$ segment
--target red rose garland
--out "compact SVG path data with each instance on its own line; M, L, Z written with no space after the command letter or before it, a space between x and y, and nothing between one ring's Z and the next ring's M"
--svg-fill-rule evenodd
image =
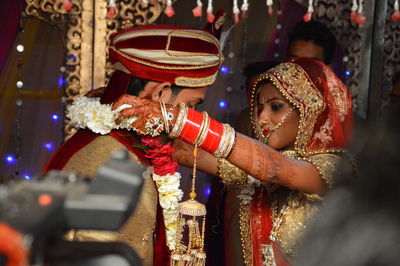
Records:
M152 178L156 183L159 203L163 210L164 222L166 233L167 245L172 252L175 248L178 213L178 206L183 194L182 190L179 188L181 175L177 172L178 166L177 162L172 159L172 154L174 150L166 137L160 136L155 137L149 136L143 136L141 142L143 146L141 147L144 151L145 157L151 160L152 168Z

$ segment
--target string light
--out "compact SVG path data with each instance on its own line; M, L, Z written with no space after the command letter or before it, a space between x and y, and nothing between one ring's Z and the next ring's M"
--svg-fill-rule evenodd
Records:
M50 151L54 149L54 147L53 143L49 142L47 143L45 143L44 146L46 149Z
M348 70L346 70L345 73L345 75L349 77L350 75L351 77L351 72Z
M53 120L57 121L59 118L60 117L56 114L53 114L52 117Z
M23 175L24 178L28 180L32 179L31 178L31 176L27 174Z
M208 186L205 190L204 194L207 196L209 196L211 193L211 188L209 187Z
M14 155L8 155L5 157L5 161L9 164L14 164L16 161L16 159Z
M62 76L61 74L58 80L58 86L59 88L63 88L64 84L68 82L63 78L63 74Z
M20 45L17 45L16 50L17 48L17 51L21 53L22 52L24 51L24 46L22 44L18 44Z
M227 104L226 102L222 100L222 101L219 102L219 107L223 109L226 108Z
M221 72L225 74L229 73L229 71L228 67L224 66L222 66L220 70L221 70Z
M21 127L22 113L22 108L23 102L21 98L22 90L24 84L22 80L23 60L24 44L23 46L24 34L24 26L23 28L24 23L25 13L21 11L19 23L19 27L18 44L16 48L18 52L17 61L18 61L17 68L17 80L16 84L17 90L16 111L15 134L15 155L7 155L6 160L8 164L15 164L15 168L14 175L15 178L19 177L18 164L18 159L20 158L22 147Z

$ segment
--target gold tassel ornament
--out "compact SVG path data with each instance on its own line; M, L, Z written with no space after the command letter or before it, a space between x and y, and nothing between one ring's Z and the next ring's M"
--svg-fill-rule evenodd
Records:
M197 144L195 144L193 155L194 159L192 183L191 191L189 195L189 199L179 204L178 211L179 211L179 215L177 223L176 242L176 248L172 253L170 262L171 266L205 266L206 254L204 250L205 222L206 218L206 209L205 205L197 201L196 198L195 186L197 162ZM186 230L188 237L186 246L184 243L183 234Z

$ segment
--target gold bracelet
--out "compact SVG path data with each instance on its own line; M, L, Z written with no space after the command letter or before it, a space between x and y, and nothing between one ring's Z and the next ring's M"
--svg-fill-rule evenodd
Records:
M168 119L167 112L164 101L161 98L159 101L162 114L165 125L165 130L168 135L170 132L169 128L169 124Z
M228 125L227 133L227 137L226 144L227 142L226 148L223 152L222 154L222 158L227 158L231 151L234 145L236 137L236 132L232 127Z
M204 118L202 126L203 126L202 130L201 130L197 140L198 144L198 145L200 148L202 144L206 138L209 128L210 121L209 116L207 112L203 112L204 116ZM204 127L203 125L204 123Z
M223 133L218 148L214 153L214 155L218 158L226 158L230 152L233 146L235 139L235 131L231 126L227 124L223 124Z
M207 123L208 119L208 113L206 112L202 112L203 118L202 123L199 130L199 133L194 142L194 144L199 144L200 140L200 136L202 136L202 134ZM205 130L208 131L208 128ZM202 139L201 142L203 141Z
M226 142L227 128L227 124L222 124L223 126L223 131L217 150L212 154L218 158L223 158L222 155L223 152L227 143Z
M169 134L169 138L177 138L181 132L186 122L187 117L188 109L185 104L181 103L178 105L180 106L180 110L174 125L170 133Z

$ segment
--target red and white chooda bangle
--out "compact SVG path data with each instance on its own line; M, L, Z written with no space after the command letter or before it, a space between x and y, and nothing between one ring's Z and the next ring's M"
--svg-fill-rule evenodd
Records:
M219 158L226 158L232 149L235 141L235 130L227 124L223 124L209 117L209 115L205 112L201 113L194 110L183 105L181 107L175 123L169 135L170 138L178 138L191 144L197 143L200 148L209 152Z

